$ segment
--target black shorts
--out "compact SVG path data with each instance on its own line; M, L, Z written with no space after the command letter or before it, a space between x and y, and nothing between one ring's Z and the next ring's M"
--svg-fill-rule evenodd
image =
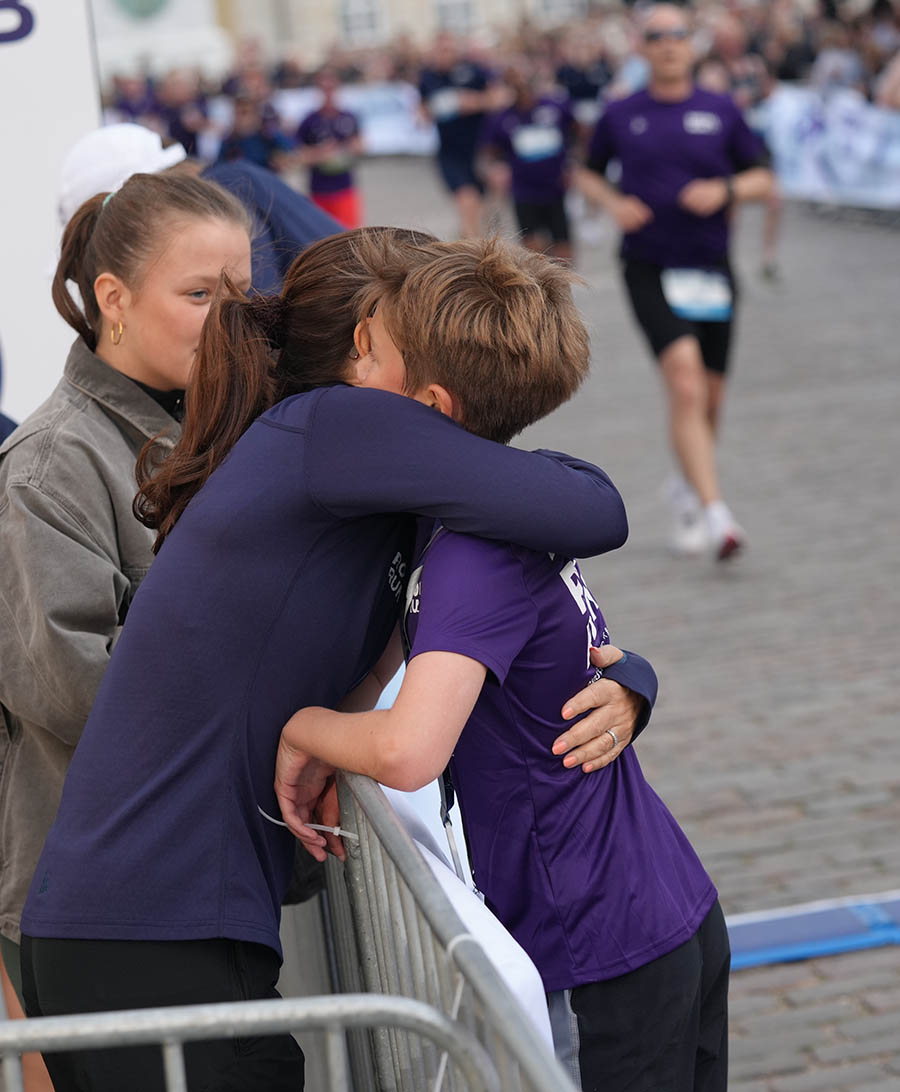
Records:
M521 202L517 200L514 204L515 212L520 230L525 237L540 234L548 235L553 243L569 243L570 232L564 197L560 196L556 200L545 203Z
M722 910L716 901L693 937L671 952L625 975L548 995L557 1054L586 1092L723 1092L727 1087L727 1002L730 961L729 939Z
M462 188L473 187L477 189L479 193L483 192L483 184L476 174L474 160L474 153L470 156L460 153L449 153L439 152L437 162L440 173L447 188L453 193Z
M54 940L22 936L21 961L26 1014L31 1017L139 1008L276 998L280 959L275 951L261 944L223 939L176 941ZM184 1052L189 1089L214 1089L218 1092L301 1092L304 1085L304 1055L290 1034L186 1042ZM48 1053L44 1057L56 1092L125 1092L165 1092L161 1049L154 1045Z
M737 288L731 269L726 265L720 268L732 285L732 317L724 321L698 321L686 319L674 313L664 295L661 281L662 267L634 259L625 259L623 265L624 280L635 317L657 358L673 341L685 336L694 336L698 340L704 367L710 372L724 374L727 370L734 314L737 303Z

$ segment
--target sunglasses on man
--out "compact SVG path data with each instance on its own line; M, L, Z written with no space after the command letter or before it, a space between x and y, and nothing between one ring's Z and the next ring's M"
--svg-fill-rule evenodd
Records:
M649 30L644 33L644 40L648 43L657 43L666 40L684 41L690 37L690 31L686 28L673 28L666 30Z

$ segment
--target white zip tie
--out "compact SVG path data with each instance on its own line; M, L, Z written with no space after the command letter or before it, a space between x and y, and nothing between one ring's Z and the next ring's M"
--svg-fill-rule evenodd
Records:
M303 824L311 829L328 833L358 842L360 837L355 833L347 830L339 826L330 826L313 823ZM265 819L274 824L288 829L288 825L284 822L273 817L266 812L258 804L258 811Z

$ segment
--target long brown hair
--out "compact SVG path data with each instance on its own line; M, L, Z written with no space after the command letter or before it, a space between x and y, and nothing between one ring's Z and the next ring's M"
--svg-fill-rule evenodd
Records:
M185 175L135 174L112 194L100 193L82 204L69 221L63 233L60 258L52 284L52 297L59 314L82 338L92 351L97 347L102 319L93 287L97 277L105 271L114 274L133 290L139 288L143 272L149 263L164 247L179 223L187 219L215 219L238 224L250 231L250 218L243 205L227 191L213 183ZM77 285L82 303L80 308L68 289L69 280Z
M160 462L159 450L151 441L140 454L137 471L139 490L134 503L135 514L142 523L158 531L155 553L190 501L257 416L285 397L345 380L362 301L373 275L360 259L357 245L364 239L378 237L395 250L396 259L402 262L404 252L411 260L418 246L434 241L427 233L384 227L370 227L336 234L312 244L297 257L287 274L280 297L242 296L224 277L208 313L199 342L195 366L187 393L182 433L174 449Z

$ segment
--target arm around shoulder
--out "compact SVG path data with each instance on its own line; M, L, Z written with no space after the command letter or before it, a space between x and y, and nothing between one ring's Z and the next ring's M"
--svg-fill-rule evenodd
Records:
M603 471L585 461L551 452L528 452L494 443L467 432L451 420L410 399L380 391L333 387L319 401L312 430L307 434L306 461L310 491L319 504L340 519L377 513L410 512L440 519L449 529L575 557L593 556L621 546L627 537L627 521L621 496Z
M631 740L632 744L649 722L658 692L658 679L652 666L647 660L635 653L623 650L623 658L604 669L604 677L616 682L640 696L643 700L635 725Z

